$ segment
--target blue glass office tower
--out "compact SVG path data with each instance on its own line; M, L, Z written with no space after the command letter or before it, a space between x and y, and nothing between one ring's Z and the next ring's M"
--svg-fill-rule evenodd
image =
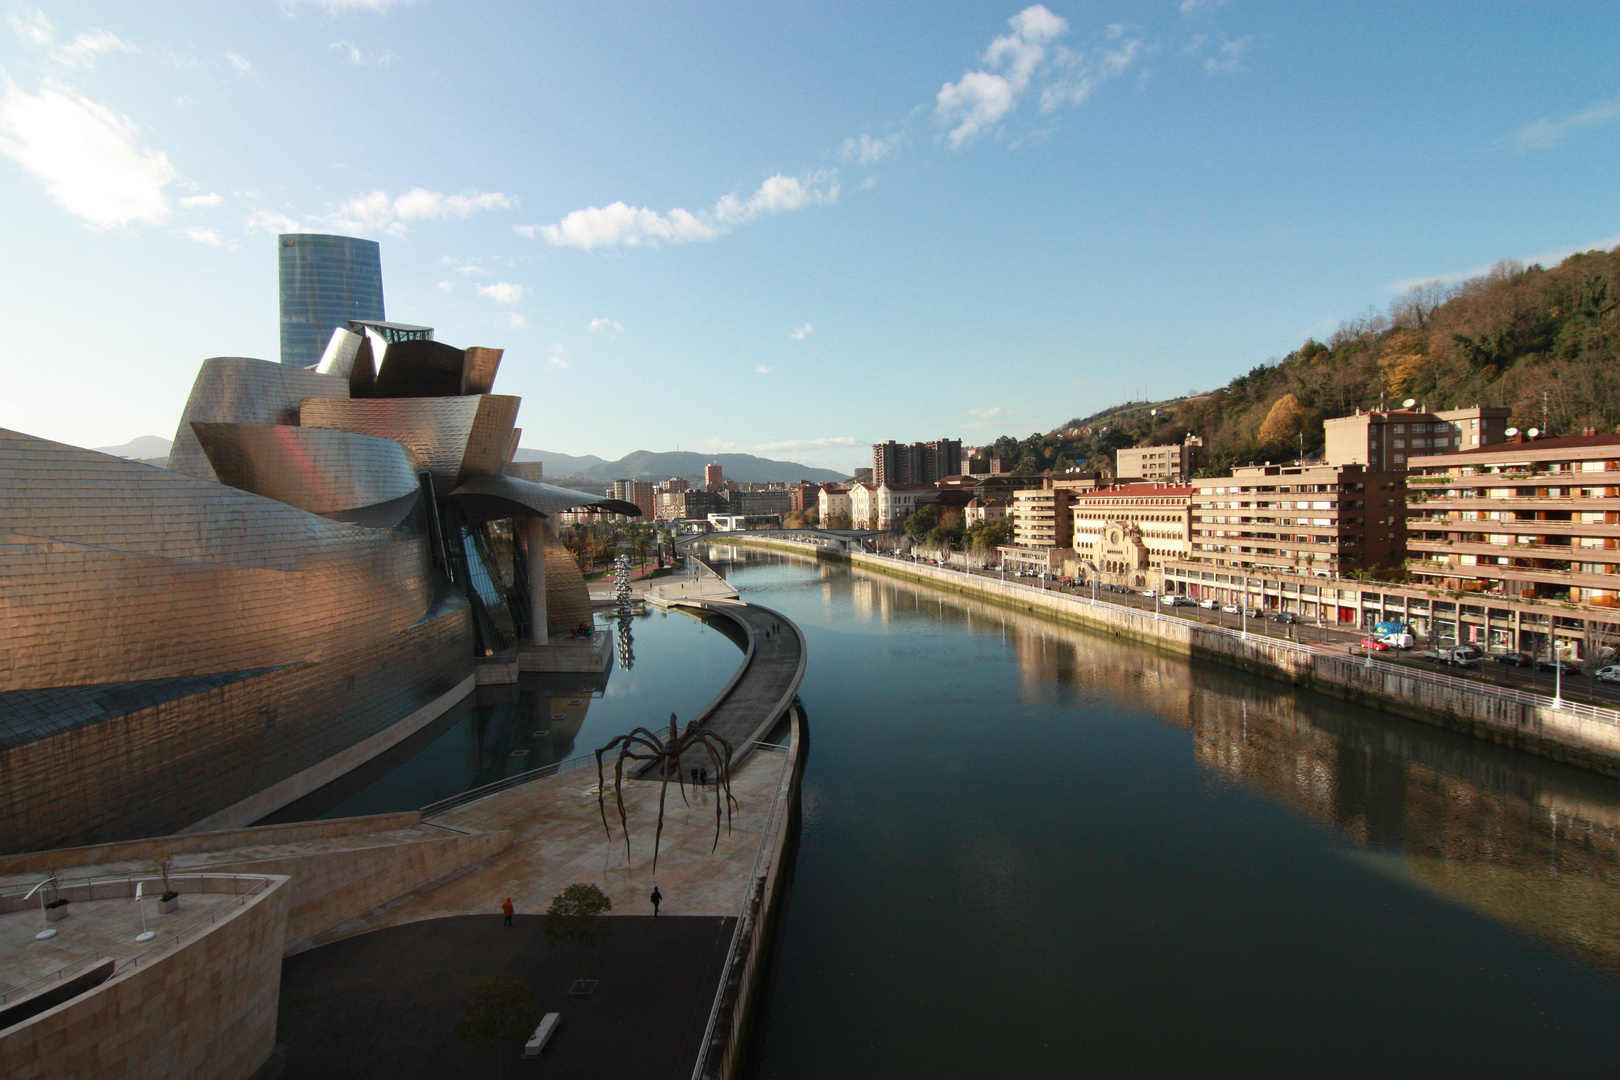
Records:
M281 363L305 368L317 364L334 328L347 327L350 319L385 320L379 245L373 241L335 235L309 234L285 234L278 236Z

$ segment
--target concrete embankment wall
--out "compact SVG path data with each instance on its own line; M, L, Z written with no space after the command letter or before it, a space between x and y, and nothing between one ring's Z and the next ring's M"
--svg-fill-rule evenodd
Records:
M1149 643L1177 653L1211 660L1337 697L1613 776L1620 776L1620 726L1576 712L1545 707L1530 695L1514 694L1439 674L1313 650L1255 635L1244 639L1228 630L1105 603L1092 604L1089 598L861 553L842 554L788 541L729 537L725 540L849 562L861 568L985 598L1018 609Z

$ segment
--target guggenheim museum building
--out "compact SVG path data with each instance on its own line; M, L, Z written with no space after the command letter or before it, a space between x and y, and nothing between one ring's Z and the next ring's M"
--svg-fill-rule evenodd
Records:
M334 329L314 367L235 357L209 358L196 377L164 469L0 428L0 852L22 852L253 823L428 725L472 691L480 659L542 649L591 617L577 564L547 526L551 515L583 507L636 515L636 506L543 484L523 474L537 466L516 464L518 398L493 392L502 350L450 347L419 328L354 318Z

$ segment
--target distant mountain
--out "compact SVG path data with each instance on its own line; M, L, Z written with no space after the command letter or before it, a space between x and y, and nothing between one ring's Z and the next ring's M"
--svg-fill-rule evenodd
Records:
M538 450L520 449L515 458L519 461L542 461L547 480L567 478L604 484L618 478L661 482L674 476L701 481L705 464L716 463L721 465L726 479L744 483L790 482L800 480L816 482L843 480L846 474L830 470L814 468L793 462L773 460L746 454L705 455L693 452L663 452L635 451L616 461L608 462L594 456L578 457Z
M149 461L157 459L159 464L168 457L172 444L170 440L162 437L149 435L137 437L124 445L92 448L96 452L118 457L131 458Z

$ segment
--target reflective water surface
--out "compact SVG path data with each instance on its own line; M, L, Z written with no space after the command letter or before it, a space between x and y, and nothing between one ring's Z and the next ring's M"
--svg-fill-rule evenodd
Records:
M1620 783L1407 721L957 596L790 556L716 545L710 555L746 598L783 611L803 627L811 649L804 698L811 730L800 847L756 1069L760 1077L1343 1076L1620 1076Z

